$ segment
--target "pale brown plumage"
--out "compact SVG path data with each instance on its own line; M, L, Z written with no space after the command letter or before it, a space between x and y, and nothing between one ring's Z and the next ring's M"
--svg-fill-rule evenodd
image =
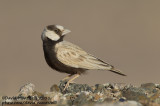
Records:
M89 69L87 70L92 69L101 69L110 70L114 67L110 65L101 61L97 58L86 52L84 50L77 46L71 43L66 41L63 41L61 42L57 44L56 43L55 50L56 54L57 52L57 57L59 61L68 66L76 68L80 68Z
M42 34L43 46L45 57L46 60L49 66L54 69L60 72L62 72L70 74L69 76L64 79L67 79L71 77L71 76L75 75L73 78L68 81L64 89L64 90L68 87L70 82L76 78L80 76L79 75L83 73L87 70L97 69L98 70L107 70L118 74L123 76L127 76L121 72L122 71L117 70L111 65L103 61L84 51L84 50L77 46L69 42L63 40L64 35L70 32L69 30L64 29L64 27L59 25L48 25L44 30Z

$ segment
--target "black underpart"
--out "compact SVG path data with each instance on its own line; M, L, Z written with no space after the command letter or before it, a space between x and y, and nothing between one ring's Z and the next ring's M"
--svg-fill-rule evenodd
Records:
M56 54L54 50L55 49L55 45L64 39L62 37L61 39L57 41L53 41L49 39L45 39L43 42L44 55L47 63L51 68L57 70L55 71L71 74L81 74L85 73L86 69L78 68L71 67L64 64L58 60Z

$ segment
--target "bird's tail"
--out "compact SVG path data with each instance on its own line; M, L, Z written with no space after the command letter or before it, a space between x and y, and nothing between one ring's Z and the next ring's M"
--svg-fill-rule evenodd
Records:
M108 70L110 71L123 76L127 76L127 75L120 71L121 70L115 69L113 66L112 69Z

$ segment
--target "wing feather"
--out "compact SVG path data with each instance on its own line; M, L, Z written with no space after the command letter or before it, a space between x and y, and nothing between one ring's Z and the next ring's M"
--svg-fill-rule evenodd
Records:
M68 66L74 67L76 68L91 69L104 69L109 70L113 67L112 66L95 57L90 54L89 54L83 50L79 47L71 43L64 41L56 45L56 51L58 60L64 64Z

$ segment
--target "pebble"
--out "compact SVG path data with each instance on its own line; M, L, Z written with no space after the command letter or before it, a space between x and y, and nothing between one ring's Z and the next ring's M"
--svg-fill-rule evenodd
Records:
M141 106L143 105L148 106L151 104L156 106L160 105L160 84L148 83L143 84L139 87L129 84L108 83L102 84L97 84L94 86L90 86L86 84L81 84L71 83L68 88L64 91L63 90L65 86L66 82L65 81L61 81L58 86L55 84L51 86L50 91L43 94L35 90L35 85L31 83L29 83L21 87L19 93L17 94L21 97L30 97L30 98L34 97L38 98L35 100L40 101L39 97L45 97L50 98L45 101L50 101L57 105L58 106L82 106L80 105L87 106L135 106Z

